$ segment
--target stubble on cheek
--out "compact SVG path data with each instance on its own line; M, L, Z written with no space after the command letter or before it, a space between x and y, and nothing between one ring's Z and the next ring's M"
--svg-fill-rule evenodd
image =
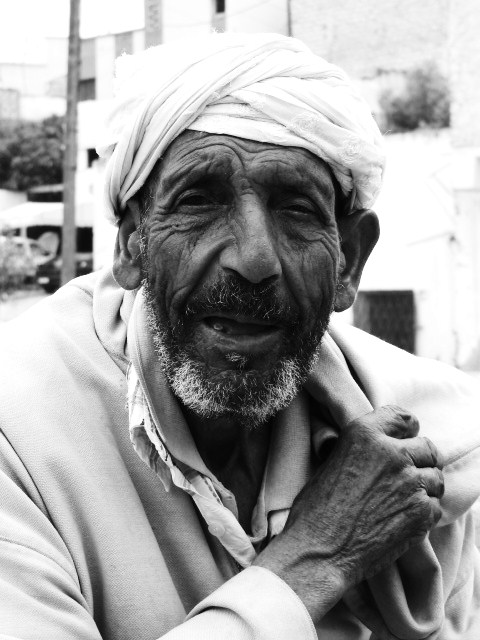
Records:
M160 308L163 323L172 324L178 321L182 311L192 278L189 272L192 264L192 255L194 248L194 238L185 230L180 231L170 224L163 221L159 221L141 226L140 233L140 242L142 261L142 270L143 284L148 288L151 305Z

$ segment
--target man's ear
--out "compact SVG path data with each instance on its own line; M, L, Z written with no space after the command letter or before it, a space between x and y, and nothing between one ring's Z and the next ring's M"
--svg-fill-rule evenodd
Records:
M140 286L142 279L142 268L140 246L140 239L138 230L140 223L140 211L138 203L135 199L131 199L127 204L119 226L114 253L113 275L117 283L123 288L127 290L133 290Z
M341 245L340 265L334 309L339 312L349 308L354 302L364 266L379 237L380 230L377 215L371 210L359 210L339 219L338 223Z

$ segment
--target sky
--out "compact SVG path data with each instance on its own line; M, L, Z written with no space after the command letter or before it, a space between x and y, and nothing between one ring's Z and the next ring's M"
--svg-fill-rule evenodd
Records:
M15 60L24 58L25 51L32 55L36 43L44 37L67 37L69 27L69 0L0 0L0 59L10 58ZM119 32L143 27L143 0L81 0L81 19L80 23L81 37L88 37L111 32Z

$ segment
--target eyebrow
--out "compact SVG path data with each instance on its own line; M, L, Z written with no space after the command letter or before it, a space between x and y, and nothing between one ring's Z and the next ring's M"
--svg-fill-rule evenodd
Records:
M168 192L175 188L176 184L181 184L187 182L190 184L197 182L204 178L210 178L216 175L225 177L225 168L232 165L223 158L216 157L212 158L207 158L202 155L198 155L195 153L184 159L179 169L174 171L167 171L166 175L160 174L159 189L163 192Z
M335 190L333 182L330 175L325 171L318 171L309 167L306 163L300 168L293 169L284 163L279 163L272 174L275 181L284 183L293 187L300 187L307 190L314 188L321 190L327 197L335 194Z
M271 185L281 184L286 192L301 192L318 202L325 209L332 205L336 208L337 204L337 192L333 181L329 172L325 170L316 171L305 163L301 168L292 169L292 168L283 163L276 165L276 171L264 181Z
M336 206L337 194L329 169L319 165L318 171L305 157L306 162L299 168L294 169L285 161L277 161L273 164L271 170L263 174L262 183L273 186L282 185L286 191L302 191L306 194L319 200L323 207L327 207L332 201ZM231 171L233 158L228 155L218 154L207 156L195 150L184 158L179 168L173 171L167 169L166 175L160 174L158 189L160 193L167 194L179 187L189 186L201 181L213 179L217 176L222 179L226 178Z

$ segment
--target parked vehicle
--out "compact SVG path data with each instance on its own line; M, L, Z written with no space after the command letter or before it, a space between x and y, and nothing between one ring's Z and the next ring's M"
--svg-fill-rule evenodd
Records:
M26 237L9 235L5 236L1 235L0 241L5 253L3 257L2 268L5 273L3 274L6 279L8 275L15 286L32 283L36 282L37 268L54 258L54 254L44 247L40 242Z
M55 292L61 285L61 276L62 260L61 256L55 256L37 268L37 275L36 282L41 285L46 292L51 293ZM76 267L76 276L84 275L93 271L93 255L90 251L85 253L77 253L75 257Z
M12 239L18 249L19 253L24 253L32 262L34 267L29 275L34 278L36 274L36 269L50 260L54 257L54 254L43 246L40 241L29 238L18 236L14 236Z

